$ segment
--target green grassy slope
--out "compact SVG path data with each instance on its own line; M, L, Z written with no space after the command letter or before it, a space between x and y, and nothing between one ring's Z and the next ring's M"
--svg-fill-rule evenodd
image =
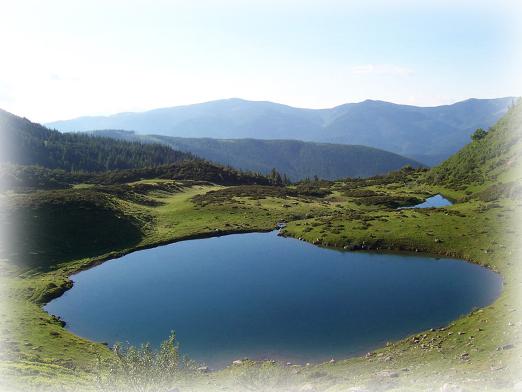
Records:
M471 193L486 189L491 186L506 189L516 187L521 180L522 170L522 111L520 103L510 109L506 115L490 128L485 137L473 141L443 163L429 172L426 177L429 182L435 184L441 184L455 188L466 190Z
M81 190L72 189L19 195L10 199L6 209L9 213L4 217L10 227L5 238L6 250L2 253L9 261L24 269L40 268L44 270L54 265L67 260L92 256L121 248L130 247L138 243L142 236L143 227L150 223L147 216L136 217L125 213L104 190L85 189ZM125 197L123 189L120 194Z

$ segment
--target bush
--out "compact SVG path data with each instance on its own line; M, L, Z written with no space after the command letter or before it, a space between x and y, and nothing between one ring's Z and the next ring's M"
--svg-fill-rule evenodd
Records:
M480 140L484 138L487 134L487 131L483 130L482 128L478 128L471 136L471 139L475 141L476 140Z
M158 350L153 350L149 344L144 344L139 347L122 345L118 343L113 346L113 351L116 355L116 359L111 365L109 373L104 375L99 371L98 388L105 391L167 391L172 389L184 378L195 373L196 369L195 363L180 355L179 348L174 332L172 332L168 339L163 342Z

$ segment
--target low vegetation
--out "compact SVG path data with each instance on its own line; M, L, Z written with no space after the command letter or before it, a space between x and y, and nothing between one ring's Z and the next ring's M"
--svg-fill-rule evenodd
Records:
M430 171L426 176L427 181L434 184L441 184L460 189L470 188L473 192L477 187L484 188L490 185L496 185L517 180L517 176L522 167L521 157L522 153L522 132L519 127L522 122L522 113L520 103L509 109L508 113L486 132L482 130L475 133L471 143L464 147L459 153L454 155L439 166Z
M240 185L244 184L275 185L284 185L283 176L276 171L267 176L256 173L239 171L232 168L218 165L202 160L195 159L182 161L172 164L146 168L108 171L100 173L86 172L70 172L59 169L49 169L36 166L22 166L9 164L0 166L0 190L5 191L13 190L19 192L25 192L35 190L64 189L73 187L77 185L110 185L125 184L142 180L151 179L190 180L188 181L210 182L222 185Z

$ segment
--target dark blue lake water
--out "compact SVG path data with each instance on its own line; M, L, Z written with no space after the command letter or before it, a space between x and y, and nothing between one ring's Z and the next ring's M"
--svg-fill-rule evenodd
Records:
M61 316L67 323L67 328L78 335L97 341L142 343L148 341L156 345L175 329L183 352L193 359L217 368L237 358L272 359L297 362L314 362L362 353L382 345L388 340L399 339L417 331L444 325L461 315L490 303L499 295L502 283L499 275L478 266L461 261L420 256L355 252L342 252L318 247L294 239L279 237L273 232L234 235L181 242L129 254L73 276L74 287L44 307L49 313Z

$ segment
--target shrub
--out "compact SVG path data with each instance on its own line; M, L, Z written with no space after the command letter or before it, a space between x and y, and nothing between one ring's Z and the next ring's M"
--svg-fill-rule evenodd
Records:
M116 355L116 359L111 365L109 373L104 375L101 371L97 382L100 389L106 391L165 391L173 389L180 380L195 373L196 369L195 363L180 355L179 348L174 332L172 332L168 339L161 344L158 350L153 350L149 343L137 347L118 343L113 346L113 351Z
M475 141L476 140L480 140L484 138L487 134L487 133L488 132L481 128L479 128L471 135L471 139Z

